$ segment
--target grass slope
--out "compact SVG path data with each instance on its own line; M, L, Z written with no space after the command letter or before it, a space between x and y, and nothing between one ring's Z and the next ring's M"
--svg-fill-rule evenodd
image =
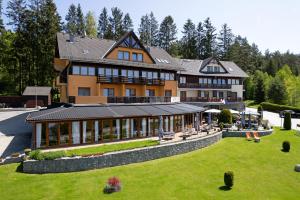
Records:
M73 154L80 155L89 154L102 153L106 153L116 151L126 150L131 149L144 147L158 145L159 143L159 141L155 140L146 140L142 141L138 141L122 143L113 144L97 146L93 147L89 147L76 149L68 150L66 152L69 156Z
M294 172L294 165L300 162L300 137L296 136L294 131L281 131L277 129L275 134L261 138L261 143L248 142L243 138L225 138L216 144L206 148L189 153L171 157L147 162L111 168L72 173L35 175L15 172L17 164L6 165L0 167L0 199L123 199L219 199L300 199L300 173ZM117 176L121 179L123 187L121 192L105 196L102 191L106 181L110 176ZM235 172L235 182L232 190L226 191L219 189L223 184L223 173L229 169ZM288 154L281 151L282 140L289 140L291 144L291 150Z

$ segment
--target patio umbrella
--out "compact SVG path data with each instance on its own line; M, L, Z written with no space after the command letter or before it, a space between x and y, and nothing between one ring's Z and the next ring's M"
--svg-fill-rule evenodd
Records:
M220 113L221 111L217 109L208 109L210 110L206 110L205 113Z
M211 123L211 112L209 112L208 115L208 125L212 124Z
M161 116L159 116L159 139L161 139L163 135L163 131L164 133L163 128L163 117Z

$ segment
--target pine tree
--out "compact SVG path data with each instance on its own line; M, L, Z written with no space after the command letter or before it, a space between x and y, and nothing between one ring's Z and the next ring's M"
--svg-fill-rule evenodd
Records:
M78 4L76 14L76 23L77 31L77 35L82 36L86 35L85 34L85 26L84 17L80 4Z
M123 28L124 32L128 32L132 30L133 30L133 26L132 19L130 17L129 13L126 13L123 20Z
M196 39L197 43L196 44L197 54L197 58L200 59L205 59L204 54L204 41L205 41L204 39L205 37L203 24L200 22L199 21L197 28L197 35Z
M233 42L234 36L231 30L226 23L224 25L223 23L221 30L219 34L218 41L219 39L218 48L218 53L219 53L221 58L226 60L227 58L228 60L228 53L229 49Z
M148 16L147 14L143 16L142 15L140 22L140 24L138 30L140 38L140 40L143 44L148 45L150 45L151 41L150 30L150 21Z
M273 60L271 59L270 58L265 68L265 71L270 75L275 76L277 70Z
M184 30L182 31L183 35L181 42L182 45L181 50L183 58L194 59L197 57L197 35L194 23L189 19L186 22L183 27Z
M262 73L263 72L257 71L255 72L255 76L256 80L255 78L254 93L254 99L256 103L260 103L265 101L266 99L266 90L264 77Z
M124 33L123 26L123 18L122 20L123 15L122 11L118 8L116 7L114 7L111 9L112 15L113 16L109 17L109 25L108 30L109 32L111 28L111 30L113 37L112 39L116 40L120 38L123 34Z
M96 24L93 13L90 11L89 11L86 16L85 23L86 21L85 26L85 31L87 36L89 37L96 38L97 36Z
M167 51L169 51L171 43L175 40L176 40L176 32L177 34L176 23L175 25L173 18L170 16L166 16L160 25L159 34L158 38L159 46Z
M152 11L149 16L150 24L150 46L157 46L158 44L158 23Z
M105 38L106 33L107 35L108 25L109 24L107 10L105 7L102 10L102 11L99 17L98 24L98 37L101 38ZM106 39L108 39L107 37Z
M2 14L2 0L0 0L0 34L3 30L4 31L5 28L3 23Z
M205 37L204 38L204 57L207 58L215 55L216 51L216 32L215 34L216 29L215 28L212 24L209 17L204 22L203 26L204 28Z
M65 27L65 31L70 34L72 35L76 35L77 34L79 30L77 24L78 20L77 19L77 15L76 6L73 4L71 4L69 8L68 13L65 18L65 19L67 22L66 26Z
M269 101L270 99L273 103L280 104L286 104L287 102L287 89L282 79L281 79L277 76L271 81L269 90L268 91L268 95Z

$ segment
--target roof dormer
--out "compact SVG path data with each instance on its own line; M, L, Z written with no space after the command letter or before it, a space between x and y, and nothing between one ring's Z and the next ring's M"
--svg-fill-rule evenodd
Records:
M219 60L213 57L211 57L202 61L202 63L199 71L202 73L213 74L221 74L228 73L228 71L226 69Z

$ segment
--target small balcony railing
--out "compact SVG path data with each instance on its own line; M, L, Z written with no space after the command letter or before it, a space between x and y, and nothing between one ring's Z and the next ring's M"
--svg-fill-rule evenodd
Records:
M242 100L242 98L235 98L231 97L225 98L219 98L211 97L213 98L205 97L180 97L180 101L183 102L221 102L225 100L225 102L241 102Z
M199 88L216 89L231 89L231 85L227 84L208 84L192 83L179 83L179 88Z
M116 76L107 76L99 75L97 79L97 82L100 83L125 83L134 84L151 85L165 85L165 81L162 79L149 79L142 77L134 77Z
M154 97L107 97L107 103L158 103L171 102L171 97L162 96L160 97L156 97L152 96Z

